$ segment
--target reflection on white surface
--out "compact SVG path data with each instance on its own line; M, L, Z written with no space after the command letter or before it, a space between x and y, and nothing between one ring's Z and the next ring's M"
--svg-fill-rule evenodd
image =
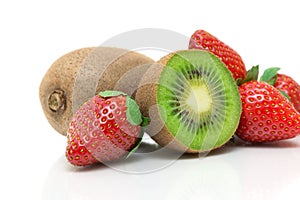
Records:
M295 190L300 187L300 138L271 144L257 145L245 145L238 142L235 144L228 144L222 148L211 152L208 156L201 158L197 156L184 155L179 159L166 167L151 173L137 174L124 173L107 167L103 165L98 165L83 169L74 167L68 164L64 157L59 158L50 171L44 187L43 199L68 199L72 200L83 199L154 199L180 200L203 199L207 200L224 199L229 199L233 200L238 199L300 199L295 194ZM155 167L157 160L168 160L167 155L160 157L152 153L152 156L129 160L117 164L119 165L151 168L151 160ZM289 195L292 190L294 195Z

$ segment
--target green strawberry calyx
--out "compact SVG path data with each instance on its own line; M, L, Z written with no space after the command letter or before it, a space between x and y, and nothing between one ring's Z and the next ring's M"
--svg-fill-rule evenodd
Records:
M141 113L137 104L131 97L127 96L126 99L126 105L127 109L126 116L128 121L133 125L138 125L142 124L143 120Z
M278 67L272 67L265 70L259 80L260 81L268 83L270 85L274 86L275 82L276 83L278 75L278 71L281 69ZM258 80L259 70L259 65L255 65L257 66L253 66L249 71L248 69L247 74L244 80L237 80L237 83L239 86L244 83L254 80ZM279 90L279 92L289 100L290 100L290 98L287 93L282 90Z
M281 69L278 67L271 67L273 68L269 68L265 70L263 74L260 78L260 81L262 81L266 82L271 85L274 86L275 83L277 79L277 72Z
M138 126L136 125L140 125L143 127L147 126L149 123L149 118L142 116L139 107L134 99L126 94L126 93L119 91L108 90L99 93L101 97L107 98L117 96L125 96L126 98L126 105L127 109L126 114L127 120L133 125Z
M130 150L129 151L125 158L126 159L128 159L131 155L135 153L140 146L142 142L142 140L144 133L144 127L142 127L140 133L140 135L138 139L132 149Z
M244 83L254 80L258 80L259 69L259 65L255 65L257 66L253 66L250 70L247 71L246 77L242 80L243 79L238 79L237 82L238 86L242 85Z
M141 129L139 137L132 149L130 150L125 158L126 159L130 157L139 147L141 145L145 127L149 124L150 120L149 118L142 116L139 107L134 99L126 94L126 93L119 91L108 90L99 93L101 97L107 98L117 96L125 96L126 98L126 108L127 106L126 116L127 120L133 125L137 126L140 125L141 127Z
M119 91L110 90L106 90L106 91L99 92L100 96L105 98L117 96L123 95L121 96L127 96L127 94L123 92Z
M277 72L281 69L278 67L273 67L271 68L266 69L260 79L260 81L262 81L266 82L271 85L274 86L277 80L278 74ZM290 101L291 100L288 94L282 90L280 89L279 88L279 92L284 96Z

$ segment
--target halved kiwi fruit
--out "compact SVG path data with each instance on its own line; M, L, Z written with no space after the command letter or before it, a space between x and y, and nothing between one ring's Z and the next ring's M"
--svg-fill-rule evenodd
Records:
M66 135L69 124L73 114L84 102L100 91L109 90L118 90L126 93L130 95L134 95L143 74L154 61L150 58L142 54L124 49L111 47L92 47L90 48L84 48L76 50L64 55L54 62L45 75L40 85L39 91L40 101L44 112L48 120L54 129L63 135Z
M150 67L141 80L139 88L136 94L136 100L140 107L143 115L150 117L151 121L146 131L158 144L183 152L187 152L192 153L208 151L221 146L227 142L233 135L238 125L241 112L241 103L238 88L232 76L224 64L215 56L207 51L197 50L183 50L167 55Z

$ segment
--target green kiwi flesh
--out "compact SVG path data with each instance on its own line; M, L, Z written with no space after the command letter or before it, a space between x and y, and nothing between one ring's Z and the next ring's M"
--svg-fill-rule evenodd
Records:
M233 135L238 125L241 112L241 102L237 86L232 76L224 64L215 56L207 51L190 50L179 51L168 60L160 75L157 90L157 102L159 106L159 112L167 130L178 141L194 152L207 151L221 146L227 142Z

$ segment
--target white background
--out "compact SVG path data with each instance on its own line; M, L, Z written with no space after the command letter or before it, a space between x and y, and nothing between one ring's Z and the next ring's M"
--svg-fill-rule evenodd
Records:
M187 157L181 159L168 167L149 174L137 175L122 173L106 167L98 167L86 170L76 170L66 163L64 156L66 139L52 129L43 114L38 97L38 88L41 80L50 65L60 56L75 49L92 46L97 46L111 37L124 32L140 28L160 28L173 30L189 37L197 29L205 29L218 37L239 52L248 68L259 63L262 68L276 66L283 67L282 72L292 76L300 83L298 70L300 63L299 57L300 35L299 23L300 15L298 1L287 0L283 1L276 0L268 1L257 0L247 1L222 0L168 1L113 1L95 1L87 0L57 1L12 0L0 2L0 84L1 90L0 107L1 119L0 165L1 199L152 199L299 199L300 175L300 138L274 144L257 146L229 145L202 159Z

